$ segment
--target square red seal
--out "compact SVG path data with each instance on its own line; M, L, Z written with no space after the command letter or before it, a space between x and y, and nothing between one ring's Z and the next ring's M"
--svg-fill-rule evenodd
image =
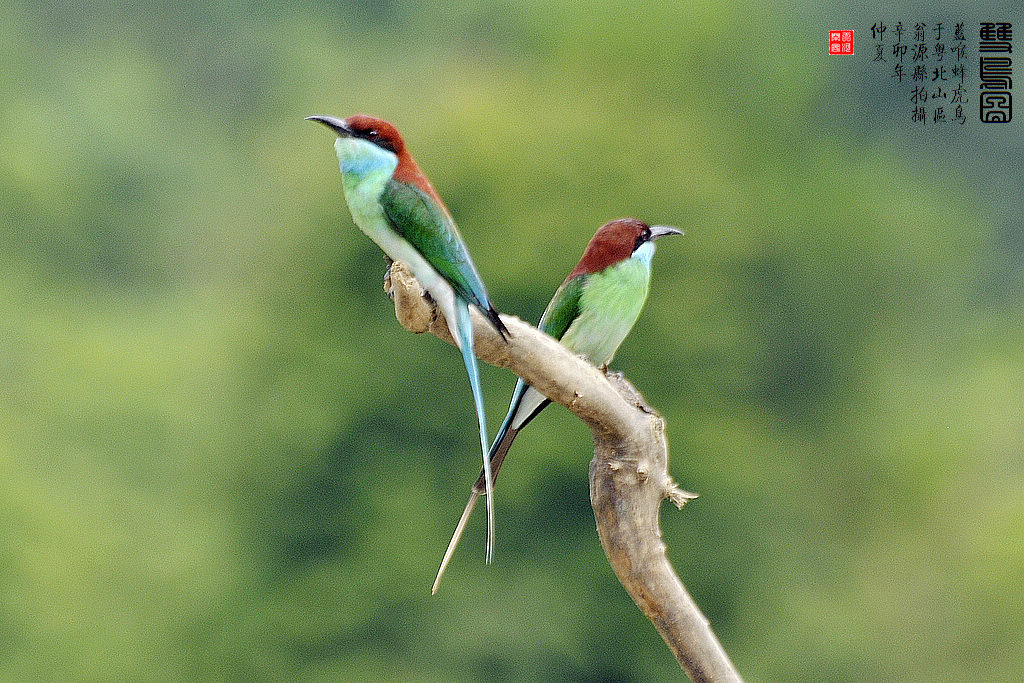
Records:
M828 32L829 44L829 55L854 55L854 30L831 30Z

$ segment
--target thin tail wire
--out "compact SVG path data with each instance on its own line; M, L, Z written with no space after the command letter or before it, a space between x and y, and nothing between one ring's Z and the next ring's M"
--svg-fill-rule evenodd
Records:
M497 477L506 455L519 430L510 428L515 415L517 404L513 402L513 406L501 425L490 447L488 455L491 471L490 478L493 487L496 483ZM484 471L481 473L472 489L479 494L485 491Z
M446 550L443 557L434 582L431 589L431 596L437 593L443 575L460 541L472 512L481 494L475 490L473 490Z
M497 473L518 431L509 429L518 409L519 402L514 398L509 410L487 454L485 470L474 485L470 497L450 540L443 557L431 590L432 595L438 591L441 580L456 550L480 495L486 491L486 483L490 483L493 489ZM491 472L490 463L494 459L495 469ZM522 393L517 385L516 397Z
M458 321L458 332L462 354L470 381L477 415L481 443L486 497L487 519L487 535L485 549L485 563L490 564L493 558L494 534L493 480L491 470L489 452L489 443L477 361L474 350L473 340L474 336L468 303L458 298L455 303Z

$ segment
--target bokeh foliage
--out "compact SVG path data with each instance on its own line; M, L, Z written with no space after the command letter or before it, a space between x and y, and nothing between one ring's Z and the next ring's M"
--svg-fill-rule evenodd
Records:
M836 16L809 2L771 10L757 3L498 3L266 2L245 4L10 2L0 5L0 217L4 231L0 285L0 671L5 679L492 679L651 680L679 675L668 652L616 582L603 559L586 496L588 431L563 410L552 407L520 437L498 491L498 563L482 567L482 518L473 526L439 596L429 598L429 581L478 467L470 397L457 352L435 340L402 332L382 291L383 257L350 223L327 133L300 119L307 114L371 112L395 121L456 216L498 308L534 321L596 227L625 214L686 228L689 236L659 245L650 304L615 362L666 416L676 479L704 496L680 513L665 508L663 527L674 563L750 680L987 680L1024 677L1024 250L1020 125L940 133L913 131L893 110L865 61L826 60L822 36L836 22L870 26L868 14ZM513 378L489 367L483 375L492 425L501 418Z

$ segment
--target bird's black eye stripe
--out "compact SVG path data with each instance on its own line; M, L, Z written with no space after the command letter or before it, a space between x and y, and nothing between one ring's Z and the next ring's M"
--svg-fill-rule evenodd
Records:
M366 140L390 152L395 153L395 149L393 143L388 139L381 137L379 129L368 129L368 130L356 132L356 136Z
M651 239L651 232L649 228L645 228L639 236L636 239L633 249L634 251Z

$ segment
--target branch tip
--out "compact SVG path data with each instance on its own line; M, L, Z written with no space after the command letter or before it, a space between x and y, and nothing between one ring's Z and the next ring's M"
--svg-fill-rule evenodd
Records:
M686 491L680 488L673 482L670 486L666 496L678 509L682 509L686 504L698 498L699 494Z

